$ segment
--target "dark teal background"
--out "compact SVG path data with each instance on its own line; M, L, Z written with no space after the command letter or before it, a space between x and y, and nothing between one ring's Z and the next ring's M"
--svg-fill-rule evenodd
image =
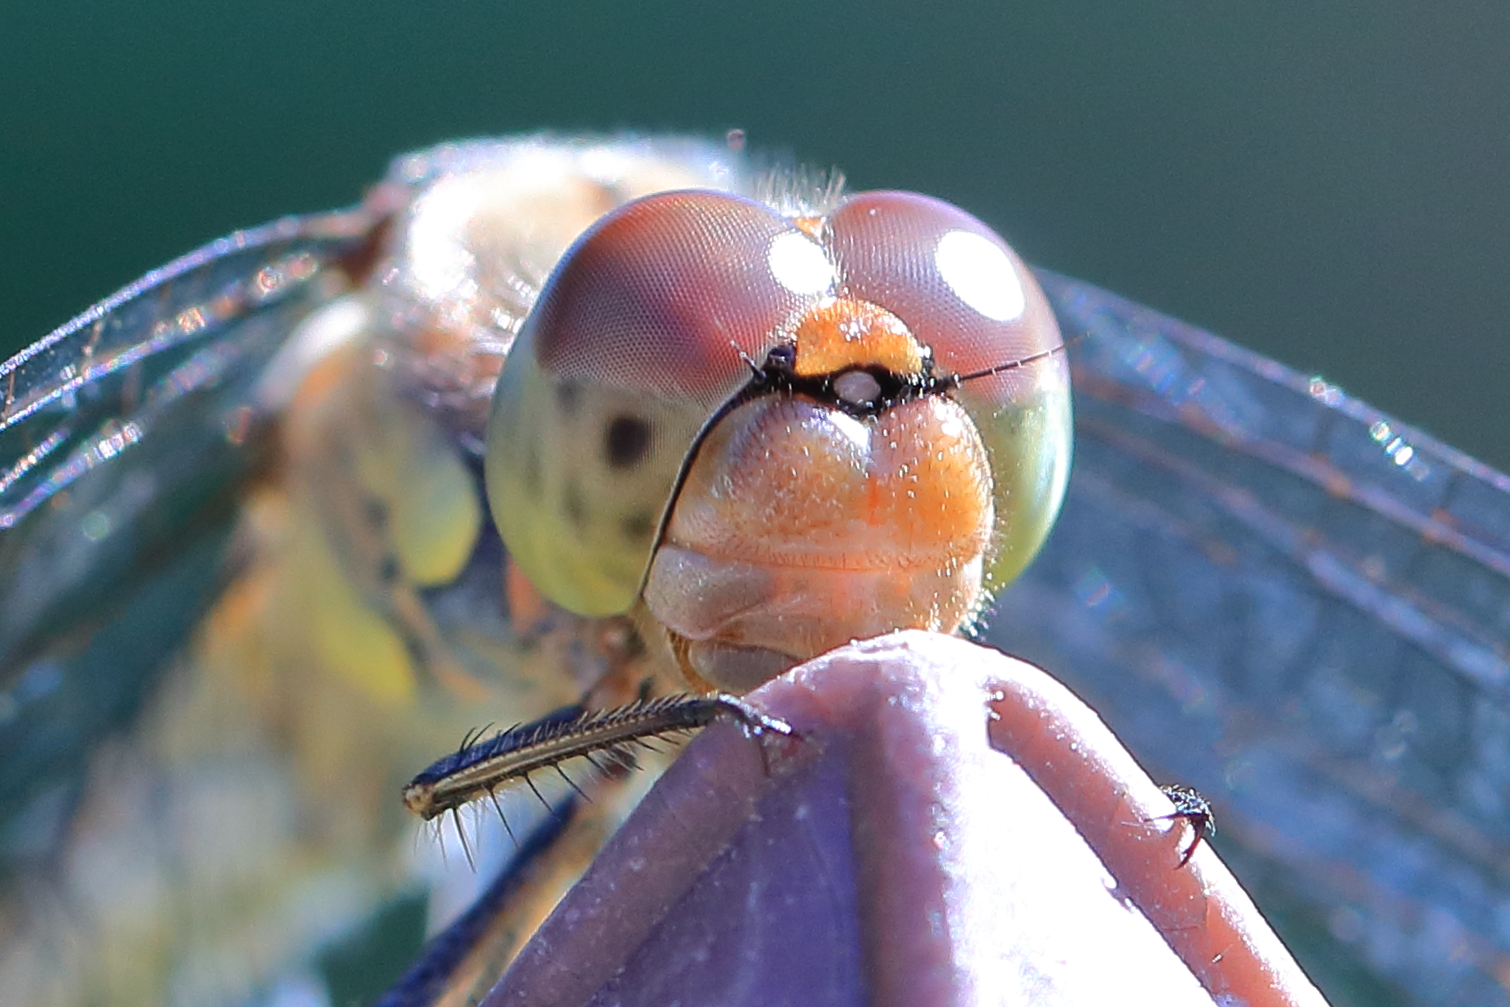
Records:
M0 351L23 345L148 268L236 226L354 202L394 152L457 136L549 128L747 130L752 144L843 167L857 186L915 187L956 201L997 226L1032 260L1097 282L1213 329L1344 387L1503 467L1510 467L1510 333L1510 7L1501 0L1354 4L1076 0L1039 4L682 3L324 2L269 0L257 4L49 2L7 2L0 10Z

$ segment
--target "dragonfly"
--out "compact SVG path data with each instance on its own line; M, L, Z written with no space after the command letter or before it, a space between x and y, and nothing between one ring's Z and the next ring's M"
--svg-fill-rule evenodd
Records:
M396 796L406 779L486 721L521 722L574 702L633 658L634 629L613 618L580 618L543 595L506 552L482 498L493 389L558 260L604 213L668 191L730 192L791 217L844 200L838 178L754 167L736 148L694 139L534 137L449 144L399 158L358 207L242 230L148 274L0 366L0 990L29 1002L345 1002L381 992L342 977L352 948L403 964L426 923L464 906L507 839L478 817L475 870L410 822ZM1192 785L1218 809L1222 853L1333 1003L1510 1003L1510 479L1315 379L1084 282L1036 271L1068 347L1045 358L1072 374L1075 460L1056 522L1005 563L994 603L969 624L975 638L1044 666L1091 703L1156 776ZM612 595L646 558L598 540L583 556L537 560L531 573L606 554ZM504 436L549 410L540 400L510 413ZM646 539L657 523L629 512L616 525ZM625 428L617 443L631 456L645 450L643 432ZM565 497L552 513L624 503ZM503 820L535 815L525 797Z

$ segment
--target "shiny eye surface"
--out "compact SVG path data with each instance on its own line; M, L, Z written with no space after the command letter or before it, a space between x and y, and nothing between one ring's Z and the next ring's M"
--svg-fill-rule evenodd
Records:
M1014 579L1034 556L1053 525L1067 482L1072 437L1068 366L1052 310L1026 265L989 226L949 203L913 192L880 191L857 194L844 202L827 220L827 242L840 273L843 295L881 305L901 319L916 339L930 349L938 375L982 375L961 384L956 397L968 409L991 460L997 515L996 537L985 580L990 593Z
M519 568L556 603L587 616L626 613L639 598L683 475L711 421L739 394L829 396L843 409L889 409L874 374L894 374L896 387L958 399L960 426L980 448L990 475L979 491L996 500L990 529L959 531L960 541L990 541L978 557L988 589L1015 576L1041 545L1063 496L1069 448L1068 378L1061 359L977 377L957 386L948 380L1049 353L1061 343L1048 305L1018 258L982 222L941 201L897 191L861 194L841 202L828 217L789 218L764 203L722 192L682 191L654 195L620 206L593 225L561 259L511 350L496 389L488 436L487 485L495 520ZM767 539L783 534L749 501L741 504L740 535ZM902 477L943 448L918 443ZM868 449L858 479L884 482ZM984 602L975 595L944 608L968 613ZM837 531L870 520L858 513L834 524ZM892 616L882 611L867 628L892 627ZM776 467L806 467L800 450ZM755 376L772 368L784 375L763 385ZM800 388L784 382L793 375L814 383ZM724 535L716 549L738 552ZM938 564L964 569L957 555ZM955 486L956 499L978 492ZM874 546L848 545L875 555Z
M920 343L930 346L943 373L967 374L1033 356L1058 342L1049 307L1021 260L990 228L969 214L940 200L914 193L887 191L858 194L845 202L828 220L829 245L842 276L844 294L880 305L900 317Z
M581 614L604 615L626 611L637 598L662 519L688 452L711 415L751 378L751 361L761 361L805 306L834 289L835 273L823 249L790 221L763 203L721 192L684 190L647 197L611 212L585 233L559 263L509 355L495 395L488 436L487 485L497 523L519 566L548 597Z
M749 370L739 354L761 360L774 334L808 301L833 289L834 273L821 248L787 219L761 203L724 193L689 191L648 197L609 215L578 242L549 283L529 323L530 336L543 373L555 381L599 385L700 402L711 410L748 378Z

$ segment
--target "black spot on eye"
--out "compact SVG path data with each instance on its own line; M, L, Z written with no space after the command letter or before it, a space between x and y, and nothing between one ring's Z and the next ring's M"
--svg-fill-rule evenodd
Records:
M392 553L384 555L379 564L377 572L380 582L386 585L392 585L400 579L400 567L397 559Z
M386 529L390 515L390 510L386 501L376 495L365 495L362 504L365 518L372 527L380 532Z
M587 521L586 501L577 482L573 479L566 485L563 496L562 503L563 510L571 523L579 529L585 528Z
M580 403L580 386L571 382L564 382L555 386L555 394L558 406L566 415L570 416L575 414Z
M635 542L641 542L647 539L654 532L655 526L654 518L648 511L640 510L629 514L623 517L620 522L621 532L625 538Z
M649 423L642 418L630 415L621 415L613 418L607 428L605 440L605 454L610 467L618 469L630 468L643 462L648 455L651 443L651 429Z

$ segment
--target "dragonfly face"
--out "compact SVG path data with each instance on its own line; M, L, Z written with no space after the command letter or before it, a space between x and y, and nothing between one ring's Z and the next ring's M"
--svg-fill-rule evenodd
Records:
M522 571L553 600L586 616L636 612L648 643L663 648L689 688L744 693L783 670L846 642L902 627L952 632L981 611L992 585L1010 580L1040 546L1062 497L1069 455L1068 378L1051 312L1024 267L989 229L954 207L907 193L869 193L787 215L764 203L727 193L682 191L640 199L606 215L568 251L523 327L500 377L487 437L487 493L500 531Z
M885 483L873 458L834 466L823 491L762 479L732 494L754 443L767 459L948 429L958 449L897 455L892 472L946 465L893 493L990 483L986 498L940 501L907 542L928 549L926 597L964 599L919 610L907 600L836 638L907 624L952 631L962 624L1064 676L1162 776L1195 785L1216 804L1230 850L1341 1002L1505 1002L1510 946L1510 713L1506 699L1506 481L1335 392L1086 285L1045 274L1046 304L995 235L964 213L918 196L803 191L748 179L727 151L692 142L525 140L452 145L402 159L361 208L244 232L164 268L4 365L0 378L0 833L5 852L0 988L33 1002L226 1002L319 988L321 952L424 893L434 877L396 798L403 781L481 722L525 720L583 695L635 689L646 668L740 689L837 641L818 632L769 643L807 615L768 606L809 589L758 532L778 513L807 556L840 533L808 518L854 474ZM1048 531L1066 482L1068 402L1048 304L1075 341L1078 461L1060 525L1037 562L983 614L983 599L1022 570ZM744 625L707 600L738 594L737 611L769 609Z

